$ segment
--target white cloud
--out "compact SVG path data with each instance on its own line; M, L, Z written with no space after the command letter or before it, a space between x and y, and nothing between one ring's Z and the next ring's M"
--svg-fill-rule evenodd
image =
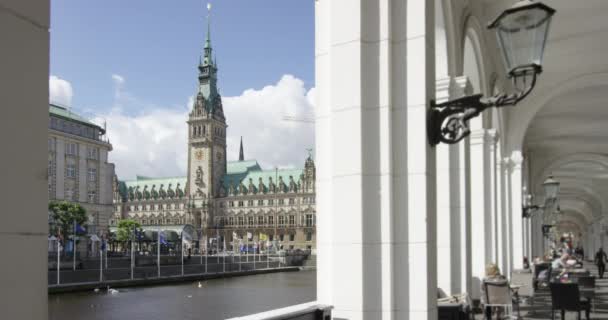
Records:
M111 77L114 84L114 92L115 106L120 105L123 100L125 100L124 88L125 84L125 79L123 76L116 74L112 74Z
M53 75L49 76L49 102L70 108L73 95L73 91L71 83L65 80Z
M264 87L260 90L248 89L239 96L235 97L224 97L223 103L228 126L227 142L229 159L238 159L239 138L243 135L245 158L258 160L262 166L267 168L275 166L283 167L292 166L303 166L307 153L305 148L314 148L314 122L286 121L283 116L293 116L297 119L311 120L313 116L313 103L314 89L306 91L303 81L291 75L284 75L276 84Z
M295 166L302 167L307 153L305 148L314 148L314 123L286 121L282 118L287 115L299 117L311 118L313 111L312 103L314 96L314 89L306 91L303 81L290 75L285 75L277 83L258 90L250 89L235 97L223 97L224 112L229 126L227 132L228 160L238 160L239 137L243 135L245 156L248 159L257 159L262 166L269 169L276 165L280 167ZM137 115L126 114L122 106L123 102L117 102L115 107L108 113L99 115L95 120L99 123L106 121L108 135L114 148L110 155L110 161L116 163L116 172L121 179L130 179L136 175L163 176L184 175L187 167L187 128L186 121L194 97L189 97L188 106L176 109L156 107L144 108L145 113ZM125 85L124 78L114 74L112 78L122 91Z
M124 84L125 80L126 79L122 76L117 74L112 74L112 78L116 85L120 85L121 86Z
M187 110L161 109L155 109L141 115L133 116L125 115L121 109L116 108L104 115L100 115L95 121L99 123L105 120L107 124L107 134L114 148L110 153L110 161L116 164L116 172L121 179L126 179L134 178L136 174L155 176L171 176L183 174L186 170L187 160L186 154L187 142L185 119L187 115Z

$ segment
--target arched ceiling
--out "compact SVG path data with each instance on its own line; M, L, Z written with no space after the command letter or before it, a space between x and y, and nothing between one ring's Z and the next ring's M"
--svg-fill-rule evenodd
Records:
M608 14L608 1L600 0L573 1L567 0L543 1L557 10L553 20L544 56L543 71L533 92L515 108L509 109L510 141L514 148L520 147L523 143L531 147L542 146L562 148L566 145L580 151L578 143L582 137L597 138L597 134L579 125L588 124L590 129L600 120L608 116L602 105L602 101L606 97L608 85L608 61L604 53L608 51L608 22L605 18ZM563 143L557 145L548 142L546 137L553 137ZM557 132L557 136L553 136L555 128L565 129L566 124L569 130ZM504 5L514 1L498 1ZM588 114L596 114L596 117L590 118ZM601 146L604 152L608 148ZM589 118L594 122L588 122Z
M543 72L533 93L517 107L509 110L511 142L515 146L523 142L524 154L529 157L530 184L537 195L541 193L543 180L551 173L561 184L559 202L566 216L574 217L570 223L587 224L599 221L608 207L608 156L608 61L605 57L608 45L608 1L602 0L570 1L566 0L543 1L557 10L552 24L543 62Z
M560 234L566 233L570 233L571 232L575 237L579 237L579 235L582 235L583 231L582 226L581 226L576 222L571 221L567 220L561 220L557 225L557 230L558 230Z
M608 85L598 84L597 86L589 87L563 93L549 101L546 106L537 113L526 132L525 145L527 149L556 149L561 152L567 153L590 152L608 152L606 123L608 123Z

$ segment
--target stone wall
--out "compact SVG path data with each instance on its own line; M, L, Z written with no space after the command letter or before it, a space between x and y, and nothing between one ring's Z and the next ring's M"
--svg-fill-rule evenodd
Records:
M32 1L0 0L0 71L0 99L4 116L0 117L0 144L5 148L0 159L0 174L6 186L0 193L0 200L2 204L2 221L0 225L0 249L2 253L2 261L20 261L16 264L0 263L0 282L5 290L0 290L0 307L3 319L47 319L47 218L48 186L46 173L48 157L47 153L49 80L49 46L50 4L48 0Z

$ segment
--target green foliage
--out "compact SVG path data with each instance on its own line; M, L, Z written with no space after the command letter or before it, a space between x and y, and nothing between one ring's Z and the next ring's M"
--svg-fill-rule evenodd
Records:
M70 235L74 233L74 226L73 224L75 220L79 225L83 226L86 219L86 210L79 204L66 201L52 201L48 203L48 208L51 213L56 224L60 228L60 232L65 236Z
M134 236L134 229L137 229L139 233L141 230L141 224L135 220L129 219L123 219L118 221L116 236L116 240L120 242L125 242L132 239Z

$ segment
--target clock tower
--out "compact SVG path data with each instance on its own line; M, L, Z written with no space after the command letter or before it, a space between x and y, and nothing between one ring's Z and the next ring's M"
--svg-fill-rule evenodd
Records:
M198 90L187 122L188 126L188 163L187 190L190 223L203 229L210 227L213 201L210 201L219 195L221 180L226 171L226 122L224 116L221 97L217 89L217 65L213 59L209 23L203 53L198 66Z

